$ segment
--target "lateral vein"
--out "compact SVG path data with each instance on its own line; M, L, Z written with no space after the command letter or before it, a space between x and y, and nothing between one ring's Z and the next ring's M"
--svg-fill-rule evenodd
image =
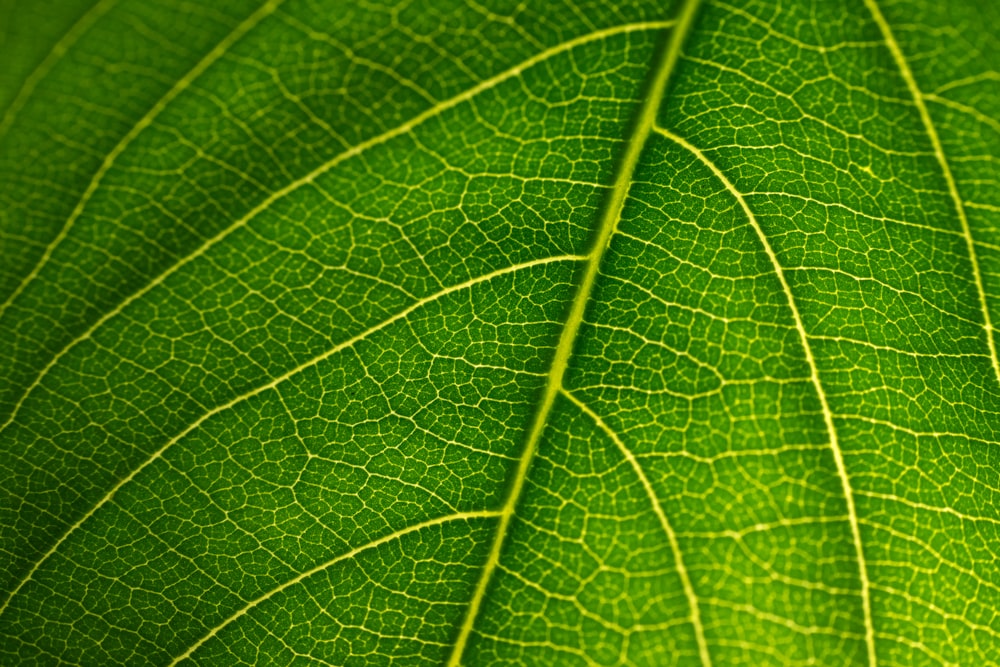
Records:
M275 11L284 0L269 0L236 27L157 101L104 158L75 207L57 234L48 244L37 262L0 307L1 316L50 261L55 250L69 234L106 175L118 158L139 135L156 120L162 111L238 41L266 17Z
M687 0L681 8L670 39L654 67L653 77L629 138L604 210L600 219L584 271L559 338L538 408L527 435L526 442L505 502L502 509L491 549L470 602L466 617L458 633L447 667L457 667L461 661L491 580L498 566L503 545L530 468L556 398L560 391L577 335L609 242L617 228L639 158L652 129L671 74L678 60L683 42L692 24L700 0Z
M119 0L101 0L84 13L56 43L48 54L28 76L5 111L0 122L0 139L5 137L18 114L31 97L38 85L52 70L65 55L75 44L94 24L99 18L106 14Z
M409 534L431 527L454 521L496 517L498 513L494 511L473 511L471 512L460 512L428 520L393 532L345 552L294 577L247 603L240 609L215 626L185 651L168 664L172 667L189 658L199 648L226 627L275 595L339 563L357 556L364 552L378 547L401 538Z
M917 83L913 73L886 19L882 13L876 0L864 0L883 36L884 40L912 96L923 125L932 145L933 151L944 177L950 197L956 209L972 266L973 274L983 316L983 326L996 380L1000 383L1000 358L996 347L995 334L986 298L986 293L972 233L961 196L937 131L926 104L927 95L922 92Z
M820 380L818 370L798 307L781 265L774 250L740 191L734 186L716 164L709 159L703 152L683 138L662 127L656 127L655 131L684 148L709 169L737 201L761 243L773 267L774 272L786 297L810 372L810 378L819 399L837 471L843 490L858 565L868 661L870 667L876 667L874 631L870 599L870 584L861 539L859 522L854 500L854 493L849 479L833 421L833 414Z
M690 620L693 627L703 667L711 667L712 663L704 633L697 595L694 590L679 544L676 534L645 472L634 454L624 443L615 431L595 412L585 403L568 390L562 388L562 394L595 423L614 443L633 470L642 485L674 555L675 565L690 611Z

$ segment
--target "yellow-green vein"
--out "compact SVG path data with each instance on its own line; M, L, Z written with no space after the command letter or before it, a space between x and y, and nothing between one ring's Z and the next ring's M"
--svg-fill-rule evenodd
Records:
M480 511L476 512L461 512L429 520L401 529L355 548L304 572L249 602L243 607L215 626L185 651L169 663L171 667L189 658L194 652L226 627L275 595L339 563L355 557L368 550L373 549L401 538L409 534L431 527L454 521L488 518L494 518L500 514L496 511Z
M656 131L688 151L708 168L736 200L746 216L752 228L758 237L768 257L788 303L810 372L810 379L820 403L838 476L843 490L859 571L862 606L868 662L870 667L875 667L876 663L873 622L870 599L870 586L860 533L860 527L856 510L853 492L833 421L833 415L819 377L819 372L797 304L780 263L768 239L742 194L729 180L716 164L709 159L702 151L681 137L664 128L656 127Z
M93 25L99 18L106 14L119 0L101 0L84 13L56 43L48 54L28 76L25 80L7 108L0 122L0 140L4 137L9 130L19 112L31 97L38 85L52 70L68 51Z
M698 600L685 564L675 532L654 490L652 485L634 454L614 431L589 406L567 390L562 389L562 394L587 416L611 439L633 470L642 485L674 555L675 565L690 611L690 618L703 667L711 667L712 663L705 637Z
M1000 383L1000 366L993 327L986 298L985 289L974 241L963 201L958 191L957 185L944 152L942 144L925 102L925 96L917 84L912 71L888 23L875 0L865 0L865 3L882 34L888 48L912 96L946 183L949 194L957 213L965 240L981 307L985 334L995 376Z
M115 146L106 156L88 184L86 189L68 218L54 238L48 244L37 262L0 307L0 317L50 261L54 251L64 241L116 160L141 133L155 121L162 111L239 40L267 16L274 12L284 0L269 0L235 28L158 100Z

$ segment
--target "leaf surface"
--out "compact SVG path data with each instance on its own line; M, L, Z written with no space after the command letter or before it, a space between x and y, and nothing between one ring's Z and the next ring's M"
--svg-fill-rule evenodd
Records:
M0 382L0 661L6 664L998 665L1000 657L1000 374L995 327L1000 317L1000 58L993 5L896 0L838 2L544 2L331 3L324 0L60 2L49 12L19 0L0 3L5 72L0 78Z

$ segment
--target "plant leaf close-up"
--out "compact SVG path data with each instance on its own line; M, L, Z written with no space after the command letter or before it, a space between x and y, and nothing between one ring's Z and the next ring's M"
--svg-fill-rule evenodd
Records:
M1000 70L1000 9L988 0L620 0L266 0L3 0L0 19L0 665L246 665L1000 665Z

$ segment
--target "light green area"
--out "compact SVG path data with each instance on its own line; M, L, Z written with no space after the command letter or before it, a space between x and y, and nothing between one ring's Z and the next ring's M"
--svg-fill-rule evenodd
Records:
M994 329L1000 318L1000 16L993 3L872 0L794 2L437 0L425 2L103 0L38 4L0 1L0 547L0 664L413 665L1000 665L1000 367Z

